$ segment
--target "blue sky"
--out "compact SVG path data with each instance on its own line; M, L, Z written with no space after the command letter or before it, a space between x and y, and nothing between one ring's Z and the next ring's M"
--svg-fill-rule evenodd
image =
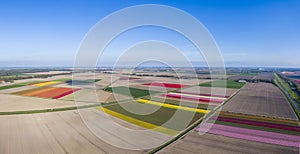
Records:
M0 59L0 66L72 66L78 48L82 39L91 27L104 17L111 13L120 9L134 5L143 4L162 4L176 7L189 13L203 23L213 36L219 46L224 59L227 66L267 66L290 67L300 67L299 53L300 47L300 0L294 0L206 0L208 1L194 0L171 1L155 0L150 1L140 0L115 0L83 1L73 0L32 1L2 0L0 3L0 50L1 54ZM143 39L149 38L150 39L157 38L155 32L160 35L164 34L165 40L172 38L177 35L167 31L149 29L137 30L126 36L134 37L143 36ZM193 61L202 60L200 56L185 50L189 48L189 44L184 44L185 41L179 39L175 45L191 56ZM107 60L114 59L119 53L116 48L106 51Z

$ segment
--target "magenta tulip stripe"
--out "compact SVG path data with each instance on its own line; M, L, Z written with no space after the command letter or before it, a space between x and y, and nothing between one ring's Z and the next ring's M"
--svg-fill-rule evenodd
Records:
M206 102L221 103L224 102L225 99L213 97L207 96L203 96L191 95L187 94L173 93L167 93L169 94L165 94L163 95L168 97L182 99L191 100L195 100L199 101Z
M213 117L210 119L214 120L218 120L219 121L235 123L242 124L250 125L254 126L258 126L272 128L285 130L292 131L300 132L300 127L296 126L292 126L283 124L276 124L268 122L263 122L251 120L240 119L224 117Z
M229 137L247 140L272 144L294 147L300 147L300 136L289 135L277 133L263 131L257 130L253 130L245 128L241 128L229 126L226 126L218 124L214 124L208 131L208 132L213 134L226 136ZM201 127L196 129L198 131L204 131L205 129Z
M177 91L178 93L187 94L195 95L204 96L218 97L223 98L228 98L231 97L227 95L223 95L211 94L201 93L191 92L181 91Z

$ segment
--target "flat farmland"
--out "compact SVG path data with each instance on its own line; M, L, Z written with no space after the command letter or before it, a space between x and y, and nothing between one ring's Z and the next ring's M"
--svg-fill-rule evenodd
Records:
M227 104L225 104L222 110L225 111L244 114L257 115L271 117L279 118L292 119L296 120L297 118L291 106L283 93L274 85L270 83L247 83L240 91L237 95L230 100Z
M1 116L0 119L1 124L0 127L0 153L52 153L145 153L145 151L139 150L141 151L127 150L118 148L106 143L95 136L86 126L83 122L77 111L62 111L64 112L43 113L39 114L17 115L13 115ZM97 118L101 115L102 119L94 122L94 125L101 124L101 121L112 120L106 115L94 109L83 109L90 115L88 116ZM170 137L153 131L153 132L140 137L151 139L158 138L161 143L171 138ZM110 138L123 142L123 144L131 144L135 142L139 136L132 135L130 140L124 141L122 137L111 133ZM119 121L128 126L132 124L130 124L123 121ZM107 132L104 130L98 130L100 131ZM90 111L95 110L95 112ZM94 127L101 128L96 126Z
M244 140L233 138L217 135L207 133L203 135L199 135L197 131L192 131L186 136L182 139L177 141L166 148L159 153L177 154L188 153L206 153L210 154L223 153L237 153L235 154L242 153L276 153L295 154L299 154L299 149L295 147L291 147L281 146L257 142Z

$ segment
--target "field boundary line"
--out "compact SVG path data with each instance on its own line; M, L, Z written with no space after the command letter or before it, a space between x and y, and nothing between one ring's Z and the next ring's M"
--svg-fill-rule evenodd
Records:
M65 111L72 110L81 109L88 108L97 107L101 105L99 104L93 104L93 105L77 106L70 107L58 108L49 109L33 110L17 111L4 112L0 112L0 115L9 115L26 114L36 114L41 113L54 112Z

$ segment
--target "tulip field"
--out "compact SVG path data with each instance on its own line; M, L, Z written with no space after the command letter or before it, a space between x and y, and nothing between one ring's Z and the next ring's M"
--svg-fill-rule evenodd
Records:
M175 88L176 89L186 87L190 85L178 84L173 83L159 82L153 82L151 83L147 83L142 85L151 86L155 86L169 88Z
M162 92L150 91L148 90L122 86L116 87L108 87L105 89L107 92L111 92L120 94L128 96L132 96L136 99L134 101L124 102L109 104L98 109L107 113L113 116L137 125L146 128L152 128L157 127L161 129L153 129L155 130L172 136L177 134L191 124L202 117L206 114L210 112L210 110L207 110L208 106L216 107L226 101L230 96L233 92L228 95L205 93L198 93L193 90L189 91L188 89L190 85L184 84L173 83L165 82L154 82L150 83L142 84L144 86L157 86L172 89L171 92L164 93ZM162 125L172 118L176 111L190 114L194 114L193 118L189 125L183 127L179 124L174 123L173 125ZM155 112L148 115L143 115L135 114L131 112L126 110L126 108L130 108L140 111L138 112L145 110L145 114L147 111L158 107L159 109ZM205 87L204 89L209 89L209 87ZM183 90L183 89L187 88L187 91Z
M43 86L47 86L57 84L61 82L59 81L45 81L47 82L43 82L32 84L30 85L32 86L36 86L40 87Z
M28 90L21 91L13 93L11 94L26 96L36 97L45 98L58 99L73 93L79 90L80 90L80 88L74 89L70 88L54 87L42 87L40 88L36 88Z

